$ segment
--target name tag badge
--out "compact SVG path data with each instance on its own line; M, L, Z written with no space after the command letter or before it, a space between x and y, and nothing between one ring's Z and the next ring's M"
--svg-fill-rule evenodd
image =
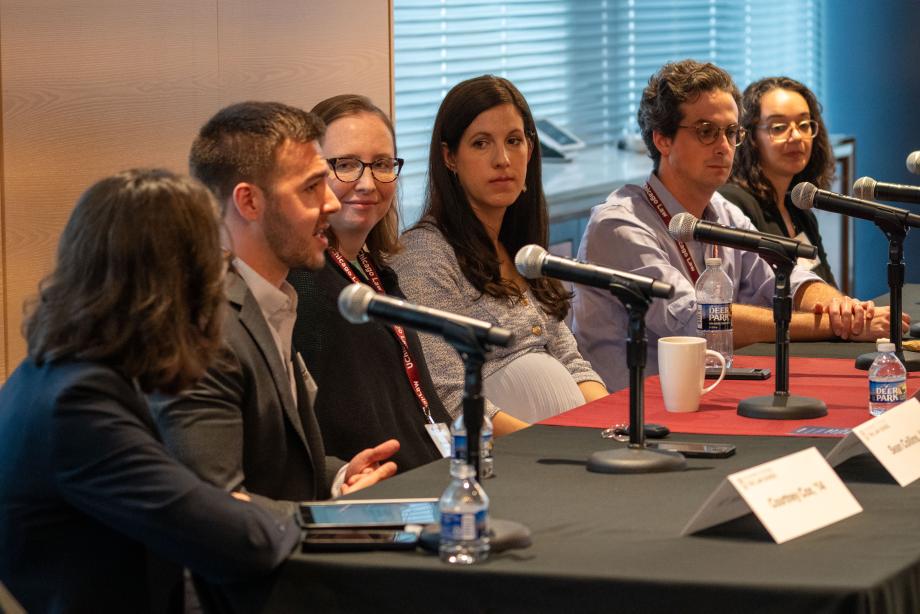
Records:
M920 400L911 399L890 410L857 426L827 454L827 462L835 466L856 455L869 451L903 488L920 477Z
M862 508L828 463L815 448L811 448L729 475L709 498L681 532L683 536L739 517L752 511L778 544L830 525L861 512Z
M442 457L446 458L451 456L451 436L448 426L444 423L436 423L434 424L426 424L425 427L430 437L441 453Z
M796 265L807 270L812 270L822 263L817 253L813 259L809 259L802 257L798 257ZM806 245L812 246L810 241L804 232L799 232L794 239Z

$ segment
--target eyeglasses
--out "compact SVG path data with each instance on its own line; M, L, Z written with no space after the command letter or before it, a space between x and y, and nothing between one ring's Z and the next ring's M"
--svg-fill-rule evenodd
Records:
M343 158L328 158L327 162L337 179L343 182L356 182L363 176L365 168L370 168L373 178L381 183L389 183L395 181L399 175L404 162L402 158L381 158L368 163L355 158L341 157Z
M723 128L707 121L702 121L692 126L684 125L679 125L678 128L685 128L695 130L697 137L701 144L708 145L714 144L723 132L731 145L736 146L743 144L746 134L746 130L737 124L731 124Z
M819 127L817 121L813 120L803 120L798 122L779 122L768 124L759 125L756 127L766 130L770 140L776 143L785 143L791 138L793 129L797 130L802 138L807 139L814 138L818 133Z

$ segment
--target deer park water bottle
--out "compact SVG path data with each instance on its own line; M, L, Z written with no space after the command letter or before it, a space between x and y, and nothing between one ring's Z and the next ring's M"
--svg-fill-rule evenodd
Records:
M882 342L877 345L878 353L868 372L869 386L869 411L871 415L876 416L880 415L906 400L906 391L907 371L895 353L895 344L888 342Z
M451 466L452 480L442 495L439 502L441 532L439 550L440 559L445 563L469 565L485 560L489 555L488 514L489 500L479 483L475 480L473 466L466 464Z
M697 319L697 335L706 339L707 348L721 353L725 359L726 368L731 367L733 355L733 337L732 314L733 283L721 267L721 259L716 257L706 259L706 268L696 283ZM707 360L707 366L718 366L716 361Z
M493 437L493 427L491 419L484 413L480 439L480 480L494 476ZM456 467L467 463L466 450L466 442L467 434L462 412L451 425L452 452L451 471Z

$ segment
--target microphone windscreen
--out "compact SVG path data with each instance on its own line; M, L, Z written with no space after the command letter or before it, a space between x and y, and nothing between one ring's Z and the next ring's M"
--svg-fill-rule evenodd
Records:
M807 210L812 208L814 199L817 192L817 187L809 182L801 182L794 187L792 191L791 198L796 207L803 210Z
M679 241L686 242L692 241L694 230L699 220L691 214L685 212L678 214L671 219L668 230L670 235L675 239Z
M370 321L367 313L370 302L376 294L369 286L362 284L351 284L340 292L338 299L338 307L341 314L345 319L351 323L356 324L364 323Z
M908 155L906 162L907 169L913 174L917 174L920 175L920 150L915 151Z
M854 196L857 198L865 200L875 200L875 192L877 181L870 177L862 177L855 182L853 186Z
M537 279L542 277L542 268L544 260L547 254L546 250L539 246L534 244L530 244L523 247L518 251L515 257L515 264L516 268L521 275L528 279Z

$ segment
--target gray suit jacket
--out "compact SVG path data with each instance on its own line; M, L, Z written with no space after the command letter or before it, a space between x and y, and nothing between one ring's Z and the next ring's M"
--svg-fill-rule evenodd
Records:
M227 490L243 487L249 492L276 500L297 501L329 498L331 482L343 461L326 457L318 425L312 409L315 385L307 372L295 366L299 402L294 402L288 377L269 328L254 297L241 277L231 270L227 280L228 307L224 322L225 353L197 384L177 397L156 399L152 406L163 440L174 455L205 480Z

